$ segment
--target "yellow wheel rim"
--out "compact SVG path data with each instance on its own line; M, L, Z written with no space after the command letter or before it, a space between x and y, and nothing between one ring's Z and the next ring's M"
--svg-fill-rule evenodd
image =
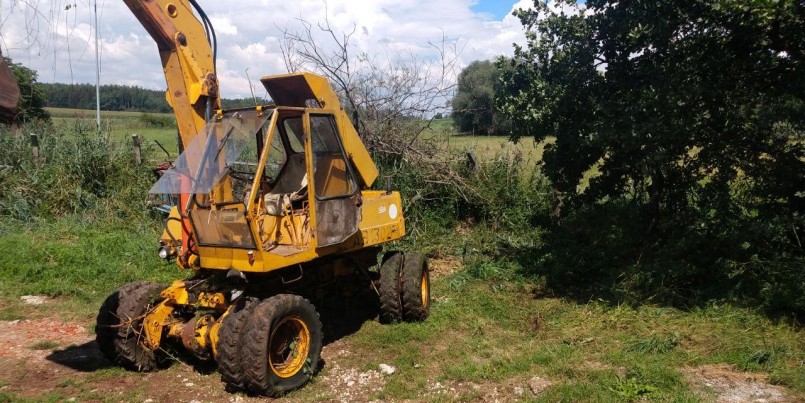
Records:
M310 350L310 332L304 321L300 317L293 316L284 318L275 326L271 333L269 340L268 360L272 371L278 376L282 378L288 378L293 376L301 370L305 364Z
M423 271L421 282L421 292L422 304L423 308L427 308L429 304L429 277L427 271Z

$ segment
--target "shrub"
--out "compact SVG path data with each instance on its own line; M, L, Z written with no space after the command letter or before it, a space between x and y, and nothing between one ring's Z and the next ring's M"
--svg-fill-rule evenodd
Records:
M145 215L145 195L153 177L147 168L134 163L132 153L125 146L112 142L108 133L99 134L85 129L80 125L59 127L49 124L29 124L15 131L0 127L0 215L26 220L35 217L59 216L71 213L86 213L94 211L117 217L132 217ZM38 133L40 156L37 161L33 161L29 133Z

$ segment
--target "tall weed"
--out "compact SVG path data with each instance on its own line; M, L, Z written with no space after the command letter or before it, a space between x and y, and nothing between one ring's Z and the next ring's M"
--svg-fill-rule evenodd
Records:
M381 176L379 188L385 188L383 177L391 177L392 187L402 192L408 235L402 247L416 249L432 255L461 255L468 269L464 275L475 278L509 278L522 272L516 258L524 250L530 250L541 246L550 206L550 190L548 182L532 162L503 153L472 167L463 159L454 155L434 161L412 161L402 158L377 158Z
M138 217L145 214L145 194L153 177L147 167L136 165L131 151L125 146L112 141L108 132L98 134L82 125L56 126L42 123L24 126L18 130L0 128L0 215L25 220L35 217L48 217L79 213L91 215L96 214L118 217ZM32 154L31 133L36 133L39 143L39 158L35 160Z

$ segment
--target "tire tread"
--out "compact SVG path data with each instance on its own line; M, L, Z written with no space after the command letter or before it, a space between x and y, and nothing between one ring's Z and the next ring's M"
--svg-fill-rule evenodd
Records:
M243 383L247 390L255 394L276 397L305 384L316 372L318 368L322 342L322 325L318 314L312 304L306 299L300 296L288 294L278 294L257 305L246 324L241 341L243 368ZM311 334L310 355L311 359L309 371L298 378L298 374L286 379L280 379L272 375L268 360L268 340L272 325L282 312L304 312L312 313L313 323L306 323Z
M400 277L403 264L404 256L401 252L393 252L382 264L380 270L380 283L379 292L380 306L379 321L382 323L394 323L402 321L403 315L401 296L401 284Z
M429 276L426 258L421 254L413 252L405 253L401 276L401 296L404 320L408 322L420 322L425 320L429 315L429 308L430 304L423 306L422 301L421 280L424 272Z
M253 312L259 301L252 298L247 298L240 301L232 308L235 310L226 316L220 325L216 359L222 382L237 388L242 388L243 369L241 355L242 344L241 341L244 326Z

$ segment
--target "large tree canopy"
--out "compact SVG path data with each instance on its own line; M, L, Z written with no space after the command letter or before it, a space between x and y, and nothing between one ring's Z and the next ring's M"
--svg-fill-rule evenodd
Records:
M498 67L492 61L474 61L462 70L458 77L456 94L452 101L452 118L459 132L486 135L493 135L504 131L509 132L501 116L497 111L495 104L495 94L500 76Z
M516 130L543 139L553 135L557 141L546 149L543 168L558 196L554 215L561 219L540 259L550 281L571 287L612 282L603 288L623 294L637 290L638 298L671 299L686 295L685 305L705 294L720 298L742 294L775 309L805 312L803 260L805 239L805 137L805 3L798 0L629 0L589 0L582 4L569 0L536 3L534 9L516 11L526 30L527 46L515 48L515 58L498 62L511 68L502 75L503 89L498 95L498 107L511 119ZM578 185L595 172L586 189Z
M757 202L802 209L803 141L805 109L805 4L796 0L683 0L674 2L605 0L591 0L582 5L566 0L549 3L535 1L535 9L515 12L527 30L528 45L516 48L514 61L500 61L514 68L505 74L505 88L498 101L517 128L538 137L556 136L556 144L545 154L546 172L559 191L572 196L584 172L599 163L601 176L592 181L585 196L597 201L629 194L651 205L654 213L683 211L705 193L711 201L728 199L739 183L748 184Z

